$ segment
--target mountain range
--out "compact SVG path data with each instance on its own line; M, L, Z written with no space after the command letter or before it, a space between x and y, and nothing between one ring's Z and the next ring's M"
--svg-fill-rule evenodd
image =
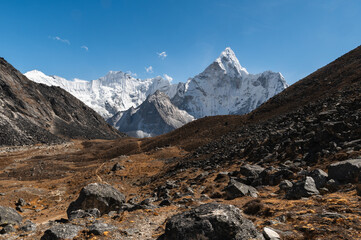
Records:
M191 120L207 116L237 114L242 115L250 112L275 95L287 88L288 86L282 74L268 71L258 74L250 74L239 62L231 48L226 48L215 61L211 64L201 73L184 83L172 84L171 79L159 77L142 80L120 71L116 72L110 71L107 75L96 80L88 81L76 79L72 81L56 76L48 76L41 72L36 70L25 73L28 78L36 82L52 86L59 86L75 96L96 111L115 127L134 136L153 136L166 133L173 129L182 126L178 123L185 123ZM147 98L158 90L166 94L170 98L161 97L167 102L158 106L166 107L161 110L163 116L157 114L156 118L154 112L150 115L144 114L147 103L143 105ZM156 128L151 130L143 124L148 121L148 117L160 119L164 119L165 114L176 122L171 128L167 121L160 121ZM134 116L135 109L140 110L143 114ZM127 115L127 120L124 120Z

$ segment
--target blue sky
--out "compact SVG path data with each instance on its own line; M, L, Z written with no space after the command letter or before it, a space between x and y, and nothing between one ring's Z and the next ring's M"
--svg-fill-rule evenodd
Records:
M250 73L257 73L267 70L281 72L285 77L287 82L291 84L361 44L361 2L357 0L215 0L58 0L41 0L0 0L0 56L7 60L22 72L37 69L49 75L59 75L68 79L77 78L91 80L103 76L110 70L130 71L143 78L166 74L174 78L174 82L183 81L203 71L228 45L234 50L242 66L247 68Z

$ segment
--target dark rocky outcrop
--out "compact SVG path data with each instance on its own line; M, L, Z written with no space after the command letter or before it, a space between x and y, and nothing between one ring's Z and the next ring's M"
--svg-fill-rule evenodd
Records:
M91 183L82 189L79 196L76 201L72 202L69 206L67 210L68 218L71 218L76 214L72 212L80 209L83 210L89 210L95 208L99 210L101 215L108 213L111 211L116 211L121 208L121 207L125 202L125 196L116 189L110 185L106 184L96 183Z
M293 187L288 190L286 194L286 198L289 199L299 199L303 197L309 197L313 195L319 194L319 192L316 187L315 181L310 177L306 177L305 180L302 180L297 182L293 184Z
M2 58L0 59L0 145L28 145L38 143L58 143L71 138L86 139L113 139L121 137L125 135L108 125L98 114L76 98L64 90L58 87L51 87L33 82L28 79Z
M253 197L257 197L258 196L258 192L254 187L238 182L234 180L231 180L228 185L228 186L224 188L225 194L226 194L226 198L230 200L234 199L238 197L249 196Z
M179 240L202 239L216 240L233 239L237 240L246 239L264 239L262 235L257 230L251 221L243 217L239 209L231 205L225 205L212 203L207 204L195 208L187 212L179 214L174 216L167 222L165 232L163 236L163 240Z
M76 225L70 224L56 224L49 229L45 231L44 235L42 236L41 240L68 240L72 239L78 235L82 228L82 227Z
M349 159L351 160L347 160L335 163L328 166L328 170L329 178L339 181L341 183L356 183L361 172L361 159Z

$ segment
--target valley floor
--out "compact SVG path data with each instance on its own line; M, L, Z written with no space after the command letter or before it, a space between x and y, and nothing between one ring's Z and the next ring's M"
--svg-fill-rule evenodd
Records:
M163 234L167 218L177 213L206 202L216 202L232 204L245 211L244 205L254 198L248 196L226 201L222 196L221 191L228 184L228 179L215 179L220 172L231 172L239 169L239 162L235 161L230 165L207 169L191 168L176 172L172 172L178 162L187 156L188 152L177 147L165 147L141 153L142 140L130 138L109 141L100 140L86 141L75 141L59 145L39 145L27 147L16 147L0 148L0 205L15 208L15 203L20 197L28 203L22 207L24 220L28 219L37 224L37 230L33 232L16 232L0 236L0 239L39 239L54 221L67 221L66 211L70 203L77 198L81 189L88 184L94 182L107 183L113 186L126 196L126 201L139 202L152 198L157 187L168 183L176 183L170 194L173 198L170 206L158 206L160 202L151 202L147 208L101 216L101 221L116 226L116 230L96 236L83 231L76 239L156 239ZM297 200L286 200L278 186L258 187L260 204L259 210L244 215L261 231L266 225L280 231L284 239L361 239L361 218L360 199L353 185L345 185L339 191ZM116 163L124 167L116 171L111 170ZM89 224L84 220L80 220L75 224L84 225Z

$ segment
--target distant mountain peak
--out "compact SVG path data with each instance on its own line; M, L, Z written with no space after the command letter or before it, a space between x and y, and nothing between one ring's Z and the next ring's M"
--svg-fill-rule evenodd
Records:
M124 130L129 136L138 137L150 137L166 133L180 127L189 122L194 120L193 116L192 116L185 111L179 109L171 103L169 96L163 92L158 90L151 94L150 94L144 102L136 108L131 108L126 111L116 113L112 118L108 119L108 123L119 129Z
M287 85L283 77L280 73L276 73L269 71L259 74L249 74L246 69L241 66L236 56L231 48L227 47L214 62L207 67L204 71L193 78L189 79L185 85L178 87L176 96L172 100L175 105L197 118L207 116L233 114L245 114L253 110L267 100L285 89Z
M224 74L227 74L233 76L245 76L249 74L247 70L243 67L240 64L238 59L233 51L230 47L227 47L214 62L213 65L217 65L216 66L224 71Z

